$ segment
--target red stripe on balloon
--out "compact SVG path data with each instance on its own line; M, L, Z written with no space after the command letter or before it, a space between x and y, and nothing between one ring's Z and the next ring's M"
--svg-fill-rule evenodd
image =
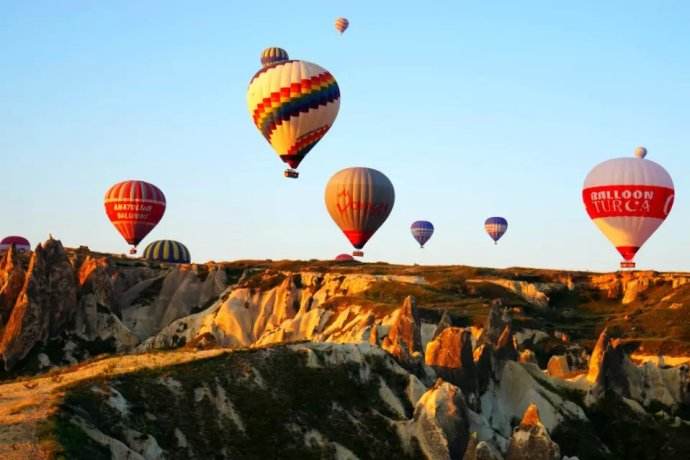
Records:
M585 188L582 192L582 197L589 215L591 219L611 217L645 217L665 219L673 206L674 190L666 187L638 185L610 185Z

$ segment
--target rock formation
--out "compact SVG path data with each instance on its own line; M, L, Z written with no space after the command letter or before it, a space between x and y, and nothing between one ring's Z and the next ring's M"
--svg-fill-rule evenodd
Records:
M526 410L519 425L514 431L511 437L510 444L506 456L506 460L559 460L561 459L559 446L551 440L549 434L539 418L539 412L536 405L530 404Z
M77 291L74 271L60 242L52 239L37 247L31 258L23 288L17 297L0 339L0 356L3 360L5 369L9 369L17 362L25 357L37 343L45 343L48 338L59 333L67 322L73 318L77 308Z
M382 348L397 357L404 360L409 360L411 356L422 353L421 334L421 323L416 305L415 297L407 296L402 306L394 315L393 323L387 335L382 342Z
M439 379L421 398L416 405L412 422L414 436L427 459L461 459L466 449L469 439L469 427L466 407L462 393L458 388Z
M473 356L471 333L463 328L447 327L434 339L427 346L425 356L425 363L436 371L437 375L461 388L471 407L475 407L478 396L479 383L477 371Z

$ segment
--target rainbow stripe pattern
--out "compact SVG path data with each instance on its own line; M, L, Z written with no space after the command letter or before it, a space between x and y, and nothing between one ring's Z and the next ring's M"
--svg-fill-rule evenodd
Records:
M247 96L249 112L256 127L271 145L284 162L295 168L331 127L338 113L340 98L339 87L334 77L326 70L314 64L303 61L293 60L266 66L254 75L250 83Z

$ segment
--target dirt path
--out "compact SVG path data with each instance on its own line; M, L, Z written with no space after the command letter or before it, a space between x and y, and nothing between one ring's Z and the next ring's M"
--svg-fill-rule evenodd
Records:
M163 353L151 353L113 357L69 368L58 374L10 383L0 385L0 460L29 460L50 458L49 446L39 446L39 424L53 413L66 388L75 383L101 375L115 376L146 368L156 368L220 355L227 350L221 349L200 351L174 351Z

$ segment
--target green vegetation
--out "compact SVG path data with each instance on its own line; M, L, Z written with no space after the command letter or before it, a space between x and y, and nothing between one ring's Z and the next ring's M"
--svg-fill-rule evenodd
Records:
M333 458L336 454L331 446L305 442L305 435L314 428L326 439L341 444L362 458L417 458L402 451L396 430L389 420L400 418L379 396L380 377L405 402L406 378L389 370L383 357L369 357L372 377L362 379L360 365L353 363L307 367L305 354L285 347L275 347L268 349L234 352L210 359L154 370L144 370L112 380L99 380L83 383L67 391L59 413L52 418L54 436L68 458L100 458L79 448L80 431L69 419L77 414L107 435L124 441L127 428L153 436L171 459L190 459L190 451L179 447L175 428L183 433L195 458L217 458L260 459L266 458L305 459ZM107 403L116 390L128 403L124 414ZM241 419L242 428L233 420L232 411ZM316 358L324 364L322 352L315 350ZM406 402L408 417L412 412L412 406Z

